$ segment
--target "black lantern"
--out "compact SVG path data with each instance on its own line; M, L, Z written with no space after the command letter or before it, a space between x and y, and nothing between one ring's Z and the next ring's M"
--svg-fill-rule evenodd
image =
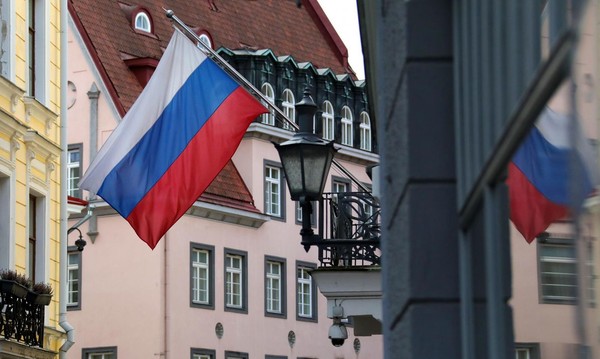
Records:
M314 233L311 227L310 218L312 211L311 201L320 201L334 155L337 150L333 146L333 142L326 141L313 133L313 118L317 107L306 87L301 101L296 104L300 129L291 139L279 145L275 144L279 154L292 200L300 201L303 217L301 234L303 243L308 251L310 241L315 239Z

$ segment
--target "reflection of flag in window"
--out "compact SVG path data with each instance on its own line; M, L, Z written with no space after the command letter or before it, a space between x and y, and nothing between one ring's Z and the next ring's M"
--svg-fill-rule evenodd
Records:
M570 145L570 118L546 108L510 163L507 183L509 187L510 205L510 219L529 243L553 222L566 217L569 209L581 206L586 196L590 194L599 182L598 171L592 146L584 136L577 123L572 124L575 131L573 146Z
M98 194L130 223L140 238L153 249L164 234L185 212L204 191L233 155L250 123L266 109L213 62L200 51L179 30L175 32L153 76L140 96L98 154L82 179L79 187Z

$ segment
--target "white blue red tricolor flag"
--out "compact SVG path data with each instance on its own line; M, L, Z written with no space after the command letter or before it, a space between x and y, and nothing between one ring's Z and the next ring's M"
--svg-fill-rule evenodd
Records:
M547 107L542 113L535 126L520 147L510 163L507 183L509 187L510 207L510 217L515 226L529 243L549 227L551 223L566 217L571 209L581 207L586 196L592 193L595 187L600 183L595 153L589 141L583 134L576 119L557 113Z
M141 239L153 248L170 227L181 217L198 198L232 157L249 125L258 115L267 112L266 108L237 83L181 33L176 30L160 62L145 89L101 149L80 182L80 187L100 196L128 221Z

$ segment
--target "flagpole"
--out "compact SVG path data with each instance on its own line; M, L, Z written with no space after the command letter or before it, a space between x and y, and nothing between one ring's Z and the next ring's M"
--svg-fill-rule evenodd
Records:
M290 120L277 106L251 83L209 46L205 44L195 32L191 29L180 19L174 14L173 10L163 8L167 17L173 21L200 45L199 49L216 62L242 85L253 95L257 97L279 116L276 116L287 123L294 131L298 131L299 127L295 122ZM332 163L347 176L364 192L369 192L369 190L349 171L333 158Z
M250 92L255 96L259 97L267 106L275 112L296 131L298 131L299 127L296 123L287 118L287 116L276 106L249 81L244 77L215 51L209 46L205 44L195 32L191 29L180 19L174 14L173 10L169 10L162 8L166 11L166 16L171 19L200 45L200 49L208 56L209 56L214 60L225 70L231 75Z

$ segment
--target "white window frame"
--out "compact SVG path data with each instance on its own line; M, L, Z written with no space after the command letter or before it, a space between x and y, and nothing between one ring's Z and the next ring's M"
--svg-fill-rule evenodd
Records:
M67 262L67 305L68 309L79 309L81 305L81 258L81 252L75 249L68 251ZM73 279L72 273L76 273L77 279ZM78 289L74 290L75 284L76 284ZM76 301L73 297L77 296ZM75 257L74 261L70 260Z
M297 280L298 282L297 286L298 290L298 316L303 317L312 318L312 280L308 272L308 268L303 267L299 267Z
M540 354L539 343L515 343L515 359L540 359Z
M348 181L344 180L334 179L332 182L332 193L339 193L350 192L350 185Z
M6 166L0 163L0 268L13 268L14 263L15 239L15 221L11 219L14 217L15 205L14 197L15 195L15 178L14 169L10 169Z
M283 263L279 261L267 260L265 269L266 273L265 283L266 290L266 294L265 298L266 302L266 312L274 314L283 314L283 274L284 270ZM272 270L275 268L279 269L276 271Z
M192 248L192 302L195 304L210 305L210 279L211 273L210 262L211 254L208 249ZM200 256L205 256L203 261Z
M7 29L6 37L4 42L0 43L0 53L4 55L0 59L0 76L2 76L10 81L14 81L14 73L15 35L15 13L16 15L14 0L2 0L0 3L0 27Z
M281 108L282 106L282 111L286 116L287 118L296 123L295 99L293 92L289 89L285 89L282 94L282 101ZM283 124L283 128L288 130L292 130L292 126L286 122Z
M215 359L215 350L207 349L195 348L191 348L191 359Z
M371 124L369 114L363 111L360 115L360 147L362 150L371 151L372 149L372 145Z
M547 292L553 287L560 289L561 286L577 293L577 288L576 277L577 273L576 250L575 242L571 239L561 238L546 238L548 239L538 241L539 290L541 303L558 304L576 304L577 299L576 295L566 295L564 292L563 295L552 295ZM553 249L564 252L559 255L550 255L544 252ZM562 271L550 270L552 266L557 267L561 267L564 269L571 268L571 271Z
M78 198L82 198L82 193L81 189L77 186L80 179L82 167L81 165L82 151L82 145L73 145L69 147L67 157L67 179L68 195L74 197ZM71 159L71 153L78 153L79 157L79 161L74 163ZM78 170L78 176L74 177L73 172L73 171Z
M48 6L49 2L45 0L29 0L34 2L35 7L34 22L33 26L34 30L34 42L33 53L31 53L28 43L28 70L27 74L28 82L28 88L27 92L28 96L34 97L39 102L45 105L47 100L47 85L50 81L47 81L49 61L47 61L48 47L48 32L50 22L48 18ZM33 71L35 75L34 79L30 79L29 67L30 61L34 61ZM28 15L27 25L28 27L28 42L30 37L29 32L29 28L31 24L31 20ZM31 58L33 55L34 59Z
M271 126L275 126L275 117L274 110L263 101L262 101L265 106L269 109L269 112L261 115L261 122ZM273 88L269 83L266 82L261 85L261 92L266 98L270 100L271 103L274 103L275 99L275 96Z
M226 250L225 259L225 309L231 309L240 311L245 309L246 299L245 295L246 291L245 264L246 256L240 253Z
M34 198L35 212L35 218L31 218L31 212L29 207L31 203L28 200L28 219L27 238L29 238L31 228L34 227L35 248L30 248L31 243L28 239L27 262L27 273L30 279L33 279L35 282L48 281L47 275L48 275L48 237L47 239L48 227L47 214L49 213L47 192L37 188L29 187L30 198ZM31 253L35 253L34 262L30 257Z
M353 117L351 109L347 106L343 106L341 112L341 144L349 146L353 146Z
M82 349L84 359L117 359L117 346L113 347L109 347L87 348Z
M271 216L279 217L283 217L282 184L282 169L279 167L271 165L265 165L265 213Z
M298 262L296 266L296 305L297 319L302 320L315 321L317 317L316 312L316 292L312 278L308 272L316 267L308 263Z
M328 101L323 101L322 125L323 139L328 140L333 140L335 137L335 126L334 109L332 103Z
M134 28L137 30L142 31L148 33L152 33L152 24L149 16L146 12L142 11L141 11L136 14L134 21Z

